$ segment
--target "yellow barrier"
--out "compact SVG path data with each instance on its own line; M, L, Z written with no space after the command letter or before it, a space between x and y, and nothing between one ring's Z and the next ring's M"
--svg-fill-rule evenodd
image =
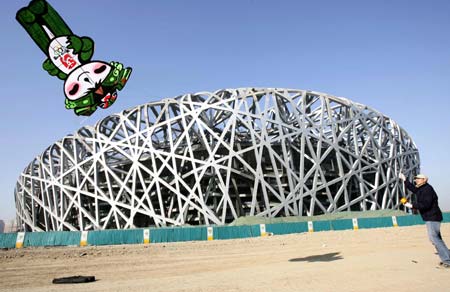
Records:
M17 236L16 243L15 247L17 248L21 248L23 247L23 243L25 236L25 232L18 232Z
M352 218L353 228L353 230L357 230L359 229L358 222L357 218Z
M81 234L80 242L80 246L87 246L88 242L88 231L82 231Z
M260 224L260 235L263 236L267 236L266 229L266 228L265 224Z
M143 232L144 244L146 244L150 243L150 230L148 229L144 229Z
M213 240L213 227L207 227L207 239L208 241Z

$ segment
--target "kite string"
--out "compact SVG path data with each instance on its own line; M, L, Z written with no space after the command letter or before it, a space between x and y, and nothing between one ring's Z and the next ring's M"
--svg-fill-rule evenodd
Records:
M82 125L92 116L85 116L87 117L83 117L85 118L81 120L79 124Z

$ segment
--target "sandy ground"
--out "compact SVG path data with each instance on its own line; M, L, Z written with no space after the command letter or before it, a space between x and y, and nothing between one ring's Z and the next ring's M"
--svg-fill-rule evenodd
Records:
M425 226L307 233L233 240L116 246L31 248L0 251L0 291L197 291L396 291L450 291L450 269L437 268L439 259L427 237ZM97 282L79 284L52 284L52 278L75 275L95 275ZM442 224L442 236L450 246L450 223Z

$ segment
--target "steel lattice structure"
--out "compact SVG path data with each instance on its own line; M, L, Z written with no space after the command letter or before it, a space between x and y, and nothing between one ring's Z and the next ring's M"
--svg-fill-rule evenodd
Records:
M193 224L225 224L241 216L267 216L313 215L354 210L399 209L399 199L405 192L398 178L399 171L411 175L419 172L419 153L414 143L405 131L391 119L368 107L343 98L305 90L243 88L185 95L146 104L106 117L93 127L85 127L53 144L31 162L18 179L15 194L18 221L36 231L47 230L86 230Z

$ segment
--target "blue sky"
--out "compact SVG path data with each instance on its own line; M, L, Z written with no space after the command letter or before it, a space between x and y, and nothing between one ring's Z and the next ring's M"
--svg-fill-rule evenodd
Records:
M186 93L241 87L280 87L313 90L347 98L378 110L395 120L406 130L416 143L421 155L422 171L430 176L430 181L439 195L441 208L450 212L450 17L450 1L443 0L425 1L264 1L239 0L223 1L145 1L133 0L121 1L109 0L49 1L76 35L92 37L95 43L94 59L108 61L117 60L134 69L130 80L114 105L106 110L99 110L89 118L78 117L64 108L63 82L47 74L41 67L45 56L15 19L15 11L28 4L28 0L2 1L0 20L1 94L0 193L0 219L12 219L15 215L14 198L13 193L16 179L29 162L56 141L86 125L92 125L105 116L140 104Z

